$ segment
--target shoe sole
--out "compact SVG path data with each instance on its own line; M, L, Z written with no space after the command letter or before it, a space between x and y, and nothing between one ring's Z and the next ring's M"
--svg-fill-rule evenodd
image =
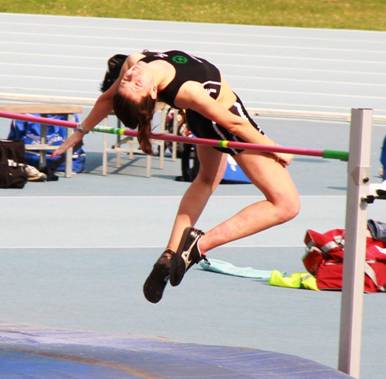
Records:
M167 274L160 268L154 267L152 271L147 278L144 284L143 288L143 292L145 297L149 302L154 303L158 303L162 298L164 290L167 284L169 278L169 274Z

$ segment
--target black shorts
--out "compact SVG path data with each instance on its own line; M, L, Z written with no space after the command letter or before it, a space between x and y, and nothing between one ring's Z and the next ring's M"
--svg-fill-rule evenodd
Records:
M196 112L191 110L187 110L186 114L188 127L196 137L232 141L245 142L245 141L231 133L227 129L208 119ZM262 130L253 120L248 113L238 96L236 94L236 101L229 110L232 113L248 120L252 126L262 134L265 134ZM235 155L244 150L241 149L214 147L219 151L227 153L231 155Z

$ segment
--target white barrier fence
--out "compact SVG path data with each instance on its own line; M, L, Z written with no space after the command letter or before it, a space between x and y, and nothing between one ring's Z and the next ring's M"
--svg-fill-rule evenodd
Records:
M260 108L248 108L248 110L252 116L279 118L289 118L293 119L330 121L345 122L351 122L351 113L325 112L319 112L305 111L289 110ZM95 102L95 98L74 97L58 96L36 95L12 93L4 93L0 92L0 101L6 102L10 101L19 102L32 102L58 104L66 104L88 106L92 106ZM386 125L386 116L374 115L373 116L372 120L374 124L381 124Z

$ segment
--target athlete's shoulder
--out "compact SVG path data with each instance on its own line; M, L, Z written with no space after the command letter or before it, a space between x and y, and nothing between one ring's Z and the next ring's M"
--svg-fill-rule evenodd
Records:
M135 64L140 60L144 58L146 56L142 53L138 52L134 53L129 54L125 62L128 66L129 67L130 67Z

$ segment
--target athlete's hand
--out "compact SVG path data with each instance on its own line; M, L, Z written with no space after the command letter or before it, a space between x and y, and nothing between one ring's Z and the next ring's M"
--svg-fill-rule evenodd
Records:
M291 154L275 152L274 155L274 157L278 163L279 163L284 167L286 167L290 165L293 159L293 155Z
M57 149L53 151L52 156L53 157L55 157L61 155L71 148L78 144L82 141L84 135L82 132L76 131L71 135L71 136L60 145Z

